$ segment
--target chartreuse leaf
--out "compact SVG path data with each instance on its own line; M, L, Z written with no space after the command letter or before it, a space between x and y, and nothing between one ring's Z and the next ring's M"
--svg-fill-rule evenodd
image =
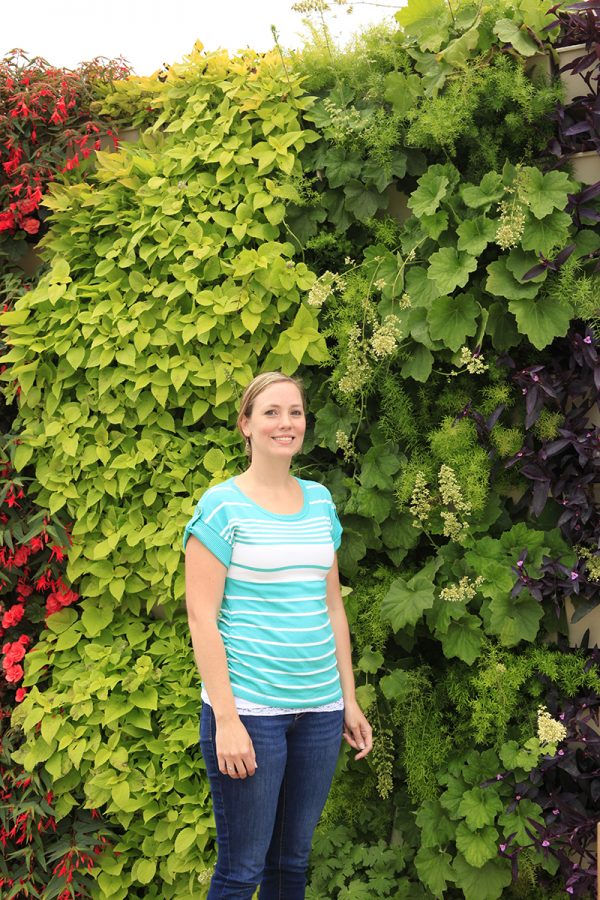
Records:
M470 864L460 852L455 858L452 865L455 877L456 886L463 892L465 900L499 900L504 890L512 881L511 865L509 860L499 859L493 859L478 868Z
M98 891L114 900L130 896L183 897L198 891L198 876L212 864L214 835L208 787L199 755L187 751L197 741L198 683L185 617L179 609L185 591L181 534L195 504L209 484L239 471L244 452L232 427L240 394L283 336L286 341L272 367L295 371L301 358L309 370L330 358L314 309L302 305L315 277L291 245L284 202L299 200L292 186L303 180L299 153L315 136L302 130L300 117L312 102L291 70L286 78L275 54L254 59L250 75L247 62L196 50L177 69L177 78L155 83L163 101L158 128L117 154L99 154L88 182L61 186L46 199L54 207L47 246L49 269L3 325L14 363L31 368L10 374L22 387L16 427L23 449L18 461L35 465L36 503L50 514L53 543L64 544L54 514L73 524L68 573L83 601L50 617L28 668L30 707L21 755L32 766L43 764L53 784L57 811L67 813L75 796L86 808L101 808L119 833L119 857L103 853L97 867ZM354 541L348 540L353 564L367 552L363 533L376 543L374 522L355 516ZM348 155L330 160L333 173Z
M132 878L144 885L151 883L156 873L157 865L156 860L146 859L143 858L136 860L132 868Z
M519 331L526 336L536 349L541 350L550 344L555 338L564 336L567 332L573 311L569 303L559 298L548 295L540 299L514 299L509 302L509 308L516 318Z
M497 829L491 825L487 825L480 829L474 830L468 827L467 823L461 821L457 827L455 840L457 848L463 855L469 865L479 868L497 856L499 835Z
M568 213L556 210L540 219L530 214L527 216L521 240L521 245L524 250L536 251L546 256L551 256L554 250L562 249L569 239L569 231L572 221Z
M467 206L474 209L488 209L503 198L505 190L501 175L495 172L485 173L478 186L467 184L461 187L460 192L462 199Z
M398 631L408 625L415 625L426 610L432 607L435 599L435 591L433 582L423 575L417 574L407 581L403 578L396 579L391 585L382 602L381 609L381 614L383 618L391 623L394 630Z
M474 257L467 253L459 251L452 247L444 247L430 256L430 265L426 276L435 283L441 294L450 294L458 287L463 287L467 284L470 275L477 267L477 261Z
M567 204L568 196L576 186L565 172L552 171L545 174L535 167L524 167L523 172L524 196L529 207L537 219L542 219L554 210L564 211Z
M506 646L515 646L523 640L533 642L537 635L543 614L542 606L527 591L523 591L515 598L511 598L509 594L498 594L482 606L482 614L488 631L497 635L501 643Z
M442 200L446 197L450 180L447 175L429 171L418 179L418 187L410 196L408 202L408 206L418 218L424 215L431 215L437 210Z
M487 268L488 276L486 283L486 289L488 293L511 300L526 299L530 299L536 296L539 291L539 284L530 282L524 283L519 282L512 273L507 268L506 258L502 258L489 264Z
M412 0L409 4L394 14L396 18L405 33L415 38L422 51L429 50L435 52L447 41L452 20L448 7L442 0Z
M479 256L490 242L494 241L497 230L497 222L487 218L484 214L471 219L467 219L459 224L457 231L459 237L457 248L460 251L465 251L473 256Z
M91 601L85 601L84 608L81 619L85 632L88 637L93 637L101 633L113 619L114 611L110 605L100 606L92 605Z
M537 738L534 737L527 740L522 747L516 741L512 740L504 743L500 750L500 757L502 762L505 767L512 770L521 769L525 772L529 772L537 766L540 758L545 752Z
M440 297L434 301L427 315L430 334L432 339L441 341L453 351L457 351L465 342L466 337L474 335L477 330L477 321L480 310L479 306L471 294L459 294L451 297Z
M413 307L417 307L422 306L428 310L432 303L441 293L434 282L427 277L427 270L419 266L414 266L409 268L405 278L406 286L406 290L410 298Z
M423 92L422 80L417 74L407 75L401 72L395 71L387 74L385 78L385 89L384 96L387 101L391 103L395 112L402 116L406 115L416 104L416 102Z
M295 369L296 365L300 363L306 355L314 361L325 361L329 355L327 351L324 338L319 334L317 316L316 312L303 305L299 307L293 323L290 327L282 332L277 343L271 351L270 357L285 357L284 362L279 364L287 368ZM286 362L291 357L292 362Z
M177 834L174 845L174 849L176 853L184 853L196 840L197 836L195 828L190 827L186 827Z
M541 825L544 825L543 811L537 803L527 799L521 799L517 804L514 810L510 812L503 812L498 819L498 826L503 829L505 835L514 834L514 841L522 846L531 846L531 836L534 827L532 823L536 822Z
M448 887L448 883L454 883L454 875L451 864L451 855L438 847L421 846L413 860L421 881L436 898L443 898Z
M497 34L501 41L511 44L518 53L526 57L533 56L538 50L538 45L528 33L524 26L519 26L514 20L506 18L501 18L496 21L493 31Z
M504 803L495 791L492 784L489 788L475 787L465 793L458 809L459 814L464 817L467 825L473 831L493 824L497 815L503 811Z

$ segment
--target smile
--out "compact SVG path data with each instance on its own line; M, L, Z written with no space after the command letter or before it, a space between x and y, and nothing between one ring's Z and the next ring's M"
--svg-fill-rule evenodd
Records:
M278 442L283 443L289 443L295 439L291 436L282 436L278 437L273 437L272 439Z

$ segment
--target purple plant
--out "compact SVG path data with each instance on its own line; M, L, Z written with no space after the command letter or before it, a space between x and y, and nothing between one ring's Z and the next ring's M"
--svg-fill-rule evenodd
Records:
M589 48L591 58L580 70L584 70L596 60L600 60L599 52L592 52L591 48L600 38L600 0L583 0L583 2L565 4L559 3L548 10L548 14L555 16L555 20L543 29L548 32L559 30L555 46L563 47L584 44ZM567 68L575 68L573 64L570 64Z
M538 578L530 575L525 565L528 550L524 549L516 565L512 569L517 578L511 592L511 597L517 597L525 588L539 602L547 605L551 602L554 607L555 613L559 619L567 599L577 598L577 608L571 620L574 624L598 604L598 582L589 577L587 560L579 559L571 568L544 555Z
M548 558L544 559L540 577L535 579L528 576L523 555L513 570L517 576L513 597L526 587L536 599L552 601L558 615L568 596L575 602L574 622L583 617L600 602L599 582L593 579L589 559L600 556L600 505L595 495L596 486L600 483L600 428L590 423L592 410L600 410L600 359L597 344L590 330L583 334L571 332L567 340L569 352L566 363L555 356L550 363L518 369L512 359L504 360L512 371L512 381L520 387L525 400L526 439L520 450L506 463L507 467L518 466L520 472L531 484L517 506L527 508L531 517L540 517L550 499L562 508L555 521L564 539L580 553L572 569ZM534 427L544 409L559 413L561 422L557 437L543 441L534 433Z
M553 857L558 864L558 873L567 893L575 898L595 896L597 872L596 845L596 826L600 816L600 695L593 693L570 700L559 702L554 691L547 700L547 706L551 714L561 722L568 732L555 755L546 755L525 781L515 786L515 798L527 798L542 807L543 824L530 820L529 834L533 844L546 858ZM501 854L512 860L514 869L518 869L518 856L525 848L515 846L510 837L501 849ZM550 876L540 870L537 875L540 886L556 887L557 875ZM592 659L587 664L597 664Z
M555 15L555 20L544 29L549 32L558 29L556 47L583 45L582 52L558 70L563 73L570 72L575 75L581 75L581 81L587 90L574 98L574 102L568 106L560 104L555 111L556 135L548 145L548 152L557 158L557 165L562 165L568 155L583 151L595 150L600 154L600 0L581 2L564 5L560 3L551 8L548 12Z

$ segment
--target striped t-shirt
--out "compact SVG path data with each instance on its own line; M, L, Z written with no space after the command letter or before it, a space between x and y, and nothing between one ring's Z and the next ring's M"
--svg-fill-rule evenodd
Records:
M184 549L189 535L195 535L227 568L223 598L218 619L218 626L225 647L232 690L236 697L273 707L300 709L328 704L340 699L342 694L336 661L334 637L326 602L326 578L341 540L342 529L329 491L319 483L297 478L305 498L301 512L289 515L269 512L246 496L232 479L206 490L185 529L183 543Z

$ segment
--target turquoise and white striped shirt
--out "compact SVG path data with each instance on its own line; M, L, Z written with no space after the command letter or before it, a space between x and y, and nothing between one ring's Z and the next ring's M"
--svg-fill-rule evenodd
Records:
M335 643L326 602L326 578L341 540L342 529L329 490L319 483L298 479L305 500L300 513L288 515L269 512L247 497L232 479L206 490L185 529L183 540L184 549L190 534L202 542L227 568L223 598L218 620L218 627L224 643L233 693L237 697L268 706L301 709L329 704L340 699L342 695L335 653Z

